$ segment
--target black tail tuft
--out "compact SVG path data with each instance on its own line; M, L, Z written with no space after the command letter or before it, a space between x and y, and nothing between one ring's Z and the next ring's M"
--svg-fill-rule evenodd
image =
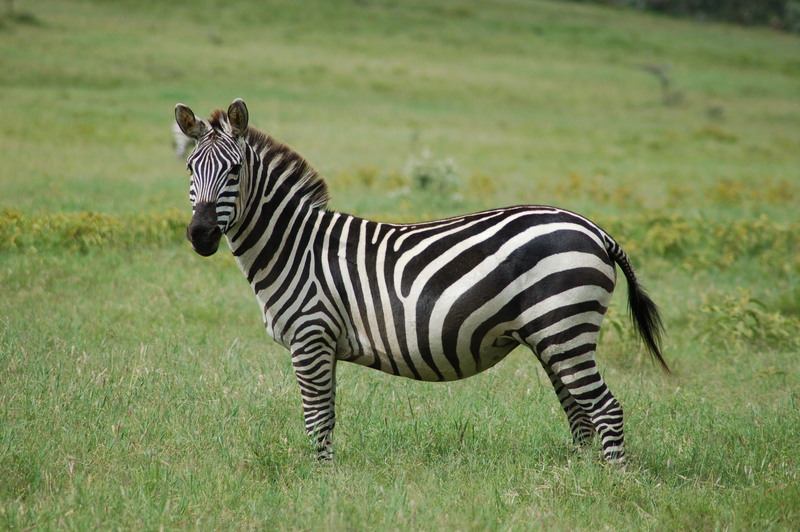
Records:
M628 278L628 297L629 309L635 328L643 339L650 353L660 364L667 374L672 374L670 369L662 356L660 347L664 326L657 306L635 279Z
M660 347L664 326L657 306L638 282L632 266L627 256L618 244L609 235L604 235L606 249L610 256L620 267L626 278L628 285L628 297L629 309L632 319L635 328L644 341L650 353L660 364L667 374L672 374L662 355Z

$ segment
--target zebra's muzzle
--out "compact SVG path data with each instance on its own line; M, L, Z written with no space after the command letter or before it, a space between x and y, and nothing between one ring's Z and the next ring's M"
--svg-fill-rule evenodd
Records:
M212 203L202 203L196 205L194 214L190 222L187 227L187 237L196 252L202 256L206 257L212 255L217 251L222 234L217 224L216 205Z

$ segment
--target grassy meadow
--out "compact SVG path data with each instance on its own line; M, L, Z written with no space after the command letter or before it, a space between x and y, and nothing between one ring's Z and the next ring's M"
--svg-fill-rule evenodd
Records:
M293 2L285 1L18 0L0 21L0 529L534 530L796 530L800 524L800 60L800 37L770 31L674 19L578 3L538 0ZM240 96L248 103L251 122L294 147L326 176L336 209L387 221L411 221L518 203L553 204L588 215L622 243L666 320L665 356L675 376L661 374L637 342L625 312L625 282L620 281L597 355L602 372L626 411L628 466L624 471L602 464L598 447L576 452L557 400L533 355L520 349L487 373L453 384L417 383L342 364L338 368L336 464L317 464L304 433L300 400L288 354L266 336L253 295L228 253L203 259L192 252L182 233L190 215L187 171L170 146L173 107L181 101L203 116Z

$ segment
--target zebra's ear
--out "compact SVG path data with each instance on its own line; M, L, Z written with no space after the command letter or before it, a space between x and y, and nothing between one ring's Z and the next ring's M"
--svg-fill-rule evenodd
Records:
M241 136L246 130L248 126L249 116L247 108L243 100L237 97L231 104L228 109L228 118L234 134L237 136Z
M190 108L182 104L177 104L175 110L176 121L182 132L187 136L196 140L200 139L204 133L206 128L204 121L197 120L194 114Z

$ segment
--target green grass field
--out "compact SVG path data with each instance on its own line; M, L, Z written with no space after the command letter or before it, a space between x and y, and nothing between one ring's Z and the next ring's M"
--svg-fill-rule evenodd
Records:
M800 518L800 38L773 31L694 22L567 2L519 1L201 2L17 0L0 26L0 529L557 530L797 530ZM586 214L620 240L667 321L665 355L676 375L667 378L651 364L626 318L622 281L608 315L598 357L602 373L626 410L627 470L604 466L598 448L575 452L561 409L535 357L521 349L484 375L451 384L417 383L342 364L339 368L335 465L317 464L303 430L300 399L288 354L266 336L253 295L228 253L204 259L194 254L181 233L190 216L187 171L172 152L170 129L177 101L204 115L238 97L247 100L252 122L302 152L326 176L336 209L384 220L409 221L516 203L553 204ZM425 157L434 167L449 160L449 181L434 189L419 189L412 175ZM668 92L645 66L667 67Z

